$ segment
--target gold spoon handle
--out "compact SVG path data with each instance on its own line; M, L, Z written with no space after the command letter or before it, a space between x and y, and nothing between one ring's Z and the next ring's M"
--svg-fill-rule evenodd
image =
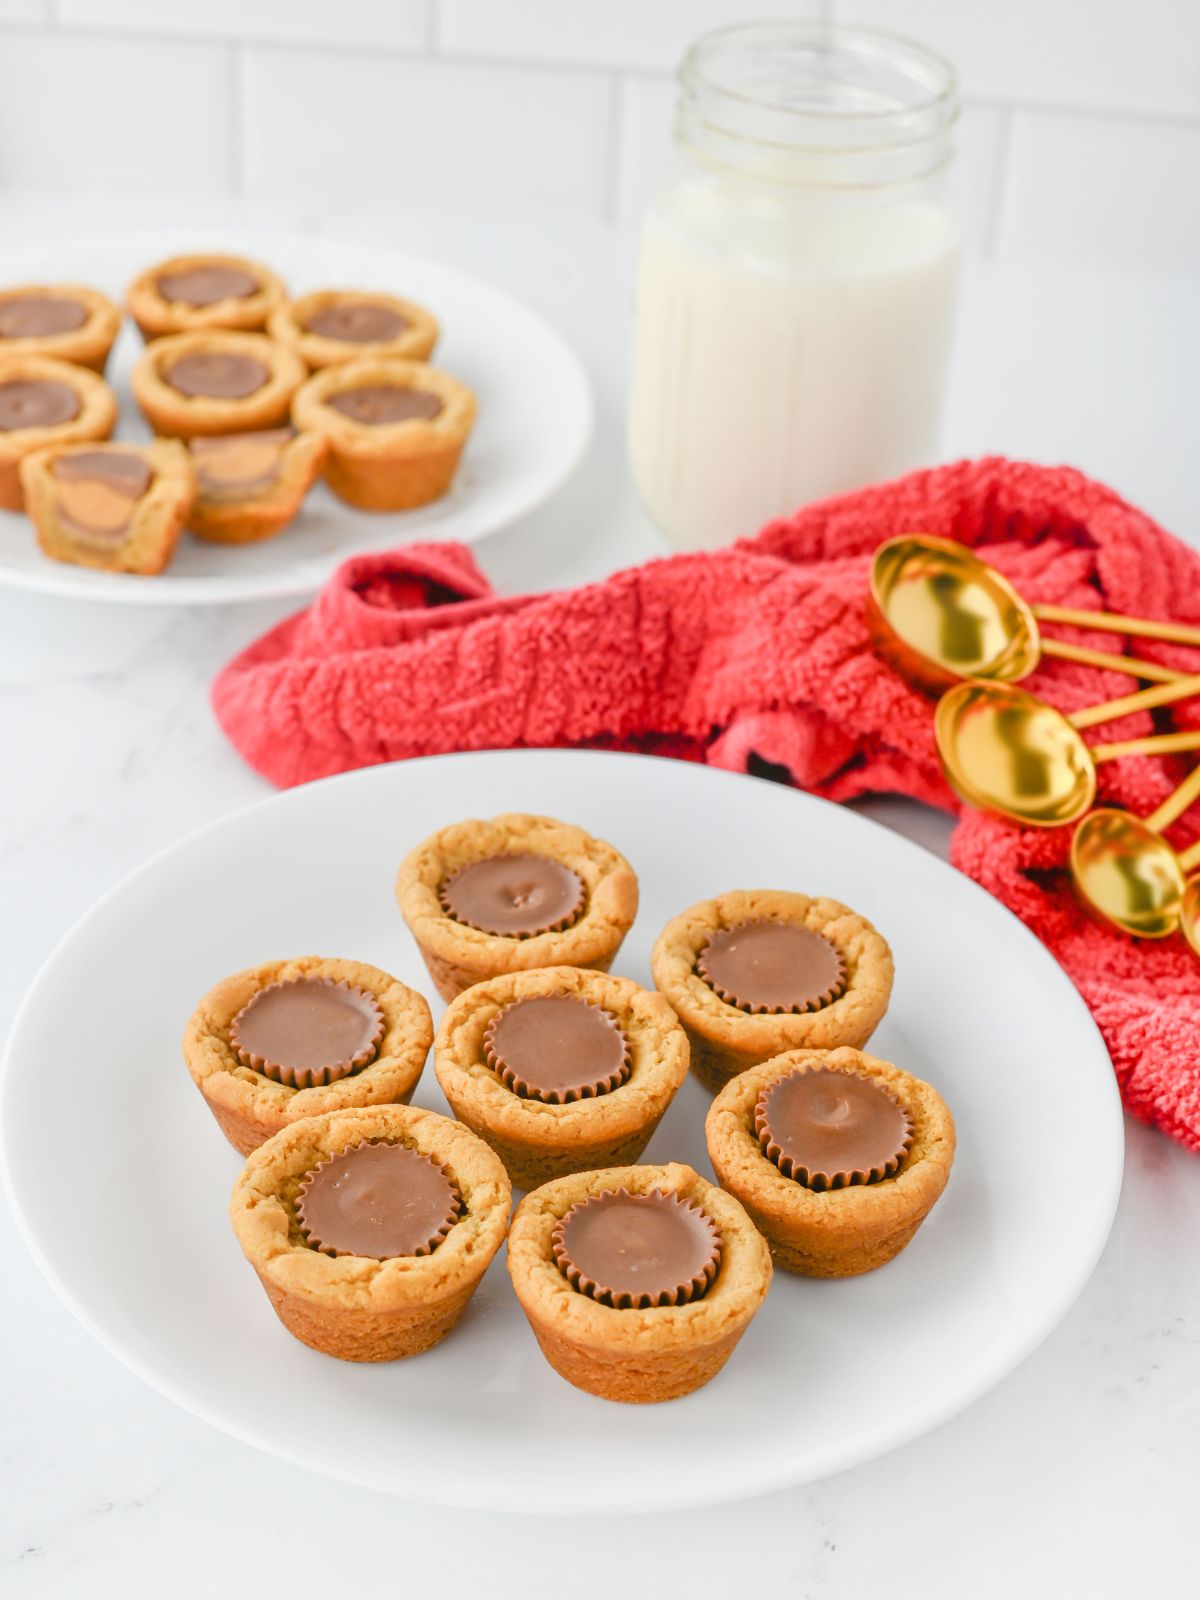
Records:
M1079 730L1119 718L1136 711L1153 709L1200 693L1200 674L1178 678L1174 684L1165 684L1132 693L1071 714L1067 718L1071 725Z
M1188 730L1169 734L1150 736L1112 743L1094 745L1089 748L1092 758L1097 764L1129 755L1160 755L1200 749L1200 730Z
M1064 641L1043 636L1040 640L1042 655L1120 672L1144 681L1156 683L1175 683L1185 675L1174 669L1133 657L1112 654L1070 644Z
M1145 827L1156 833L1161 833L1182 815L1185 810L1200 796L1200 764L1196 765L1188 775L1156 810L1145 818Z
M1045 605L1035 605L1030 608L1037 620L1073 625L1102 631L1115 632L1196 646L1200 646L1200 628L1174 623L1135 618L1119 614L1081 610Z
M1200 840L1190 846L1184 851L1179 853L1178 858L1180 866L1185 872L1200 864Z

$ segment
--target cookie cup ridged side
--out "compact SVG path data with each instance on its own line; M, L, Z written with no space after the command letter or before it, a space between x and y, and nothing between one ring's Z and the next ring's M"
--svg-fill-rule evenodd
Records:
M327 442L321 435L300 432L283 447L279 477L270 485L239 497L236 493L221 495L205 489L202 479L198 475L196 496L188 521L190 532L209 542L236 544L262 541L279 533L294 519L321 469L327 452Z
M19 467L25 502L42 550L53 559L103 570L155 576L167 566L179 542L195 491L195 477L190 457L181 442L158 438L145 445L91 441L50 446L26 456ZM56 462L81 450L137 454L147 462L155 475L149 488L133 507L127 528L115 546L90 545L74 537L62 524L59 512L59 485L53 474Z
M438 1343L454 1327L505 1236L512 1194L502 1165L491 1150L460 1124L428 1111L396 1105L338 1111L301 1120L282 1130L251 1155L233 1190L229 1213L236 1236L282 1323L295 1338L317 1350L350 1362L385 1362L416 1355ZM321 1161L371 1139L401 1143L442 1165L457 1190L464 1210L431 1254L381 1260L353 1255L329 1256L307 1244L296 1220L295 1198L305 1174Z
M789 1051L739 1074L716 1096L706 1117L706 1146L720 1185L740 1201L768 1242L776 1263L789 1272L812 1277L846 1277L868 1272L894 1258L908 1244L945 1189L954 1158L956 1138L952 1113L933 1086L884 1061L851 1048ZM877 1182L815 1192L788 1177L761 1151L753 1117L758 1097L766 1087L798 1068L851 1072L877 1083L902 1104L912 1120L913 1140L895 1175Z
M3 342L4 357L41 356L85 367L103 376L112 346L120 330L121 314L116 305L97 290L78 284L7 286L0 294L0 304L17 299L65 298L74 301L84 309L86 317L81 327L57 334L6 338Z
M730 892L695 904L669 922L655 942L651 964L655 984L675 1010L690 1037L693 1073L714 1093L740 1072L781 1052L798 1048L823 1049L864 1046L886 1012L893 984L893 959L887 942L867 919L838 901L785 891L756 890ZM696 961L705 944L719 931L762 918L802 926L825 937L837 950L846 972L842 994L817 1010L795 1013L751 1013L726 1003L696 972Z
M118 405L115 393L103 379L90 370L46 356L0 354L0 384L23 381L63 383L73 390L79 402L78 416L54 425L0 431L0 509L20 511L25 508L20 472L21 463L31 453L54 445L108 440L118 417Z
M260 334L215 330L168 335L150 343L139 357L130 379L134 397L148 422L160 436L188 438L242 433L275 428L288 422L292 398L306 377L306 369L295 353ZM162 376L170 365L187 356L206 354L242 357L259 362L269 375L260 388L242 398L184 395Z
M229 1141L244 1156L296 1121L338 1110L408 1102L421 1075L434 1033L429 1007L422 996L382 970L352 961L308 956L248 968L221 981L204 996L187 1025L183 1042L184 1058L190 1074ZM234 1017L267 985L306 977L322 977L367 991L374 997L384 1016L384 1031L374 1058L359 1071L328 1084L298 1089L276 1081L241 1063L229 1036Z
M205 253L178 256L151 266L136 277L127 290L127 306L146 342L179 333L224 330L259 332L265 328L269 315L286 299L283 282L264 265L238 256ZM156 286L162 277L208 266L228 267L247 272L259 284L255 292L249 296L231 297L202 306L167 301Z
M424 362L432 355L439 333L439 326L435 317L422 306L396 296L380 292L323 290L311 292L280 307L271 315L268 327L269 336L293 347L311 371L362 359L369 353L369 357ZM361 343L318 334L308 329L307 322L318 313L333 306L380 305L405 319L406 326L393 339Z
M573 966L607 972L637 914L638 880L627 860L614 847L575 826L549 817L514 812L483 820L472 819L442 829L414 848L399 868L396 884L397 902L440 995L448 1001L485 978L546 967ZM491 935L462 924L443 911L438 892L444 879L459 868L494 855L526 853L546 856L569 867L583 882L586 897L583 913L566 929L520 938Z
M451 375L419 362L380 358L365 358L328 366L309 379L296 394L292 414L295 427L325 433L330 447L323 474L331 490L347 503L361 510L394 511L412 509L436 500L449 491L477 413L475 393ZM442 408L436 417L375 425L359 423L328 404L330 397L344 391L375 385L425 391L442 401Z
M689 1044L666 1000L626 979L571 966L502 975L471 987L451 1003L438 1028L433 1052L437 1079L457 1118L487 1141L500 1156L515 1186L528 1190L564 1175L636 1162L687 1074ZM603 1009L620 1027L629 1051L631 1070L625 1082L606 1093L561 1104L546 1103L514 1093L486 1061L485 1033L498 1013L518 1001L545 996L572 996Z
M517 1207L509 1232L507 1263L513 1287L546 1359L570 1384L602 1398L632 1403L651 1403L684 1396L708 1382L721 1370L765 1298L773 1272L767 1245L738 1201L681 1163L614 1168L557 1179L528 1195ZM683 1304L642 1309L612 1309L574 1290L554 1260L552 1238L555 1225L577 1202L622 1187L639 1194L659 1189L694 1201L717 1226L722 1246L718 1274L703 1297Z

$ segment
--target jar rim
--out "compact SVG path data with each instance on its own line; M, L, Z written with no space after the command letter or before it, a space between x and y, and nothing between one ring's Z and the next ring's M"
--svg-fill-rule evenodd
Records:
M782 20L728 24L703 34L686 52L676 75L683 88L696 87L729 102L795 118L798 125L824 119L865 123L931 113L956 101L959 85L957 70L946 57L905 35L864 25L819 20ZM807 46L843 47L843 53L866 59L902 59L924 70L932 81L929 95L883 107L867 109L813 105L798 105L753 94L725 85L705 71L706 57L739 38L748 42L773 35Z

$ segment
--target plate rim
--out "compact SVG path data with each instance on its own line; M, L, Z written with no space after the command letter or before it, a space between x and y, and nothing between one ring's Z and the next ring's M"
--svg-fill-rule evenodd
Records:
M451 1499L317 1464L295 1451L265 1442L254 1430L215 1412L215 1407L183 1394L173 1381L153 1372L108 1334L78 1300L39 1245L34 1224L23 1209L12 1176L8 1103L22 1029L61 953L109 903L173 855L182 854L207 835L315 788L364 784L417 763L423 767L516 758L534 763L562 756L574 759L679 765L675 759L636 752L542 747L452 752L368 766L268 794L199 825L125 873L74 920L41 963L13 1017L0 1061L0 1181L21 1237L48 1284L79 1323L122 1366L187 1413L241 1443L311 1473L416 1504L454 1505L471 1511L554 1516L648 1515L736 1503L818 1482L882 1458L941 1427L1011 1376L1063 1321L1092 1277L1112 1229L1123 1184L1125 1160L1124 1117L1115 1072L1099 1028L1074 984L1049 951L1009 908L968 876L914 840L868 816L804 790L792 790L802 801L853 815L860 826L883 831L903 849L955 877L999 911L1062 977L1069 1000L1107 1068L1111 1150L1096 1171L1108 1171L1107 1191L1093 1218L1090 1238L1072 1275L1055 1286L1057 1292L1000 1361L980 1365L970 1380L936 1405L911 1408L862 1442L830 1452L820 1471L774 1466L756 1476L742 1474L735 1486L700 1487L699 1492L665 1492L648 1505L615 1495L594 1498L585 1506L555 1497L534 1506L502 1484L489 1494L465 1492ZM768 783L772 780L689 762L719 781Z
M596 390L587 368L574 344L549 317L510 291L455 264L441 262L435 255L415 254L387 243L321 234L305 235L299 227L213 226L206 230L216 238L211 248L265 256L311 246L335 248L348 245L355 250L435 272L469 292L483 291L506 310L534 320L557 350L572 377L579 406L579 424L572 446L535 495L528 495L500 521L463 536L452 531L438 536L436 542L462 542L472 547L503 532L548 504L574 475L596 435ZM330 557L329 569L317 584L298 579L273 581L251 591L228 594L213 592L210 586L227 580L212 577L172 578L169 567L163 575L168 582L135 581L136 575L105 573L47 559L47 567L24 570L0 566L0 588L44 595L60 601L105 605L221 607L306 599L316 594L344 559L373 552L350 547ZM40 247L26 246L0 251L0 271L11 261L17 270L62 244L85 251L90 239L108 250L129 249L163 250L165 242L188 231L172 224L157 229L121 228L109 236L93 233ZM412 542L427 542L432 535L419 529L395 542L397 547ZM122 307L122 330L130 322Z

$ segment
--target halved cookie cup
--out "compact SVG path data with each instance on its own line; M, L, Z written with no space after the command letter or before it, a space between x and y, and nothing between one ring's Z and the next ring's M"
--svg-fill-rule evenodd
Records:
M47 385L75 412L58 422L44 423L33 420L29 426L13 416L0 431L0 508L19 511L25 507L20 475L21 462L31 453L56 445L108 439L117 420L118 407L115 394L103 379L85 368L44 356L0 355L0 395L22 391L22 395ZM30 410L30 418L36 418L36 410Z
M570 966L493 977L461 993L446 1011L435 1037L436 1076L455 1115L498 1152L513 1183L526 1191L557 1177L637 1161L687 1073L689 1045L676 1017L662 997L622 978ZM547 997L571 997L601 1010L621 1031L628 1055L629 1075L613 1089L553 1104L516 1092L488 1062L487 1033L499 1015L518 1002Z
M327 444L322 436L285 429L247 435L208 436L192 440L190 447L196 468L197 492L188 521L189 530L205 541L232 544L258 542L277 535L295 518L325 459ZM255 459L269 461L271 473L247 481L245 474L252 471Z
M120 331L121 314L116 305L100 292L82 285L33 285L5 288L0 294L0 357L41 356L85 367L103 375L113 343ZM78 325L55 332L32 333L4 332L6 312L10 318L21 306L35 308L40 304L58 305L64 302L73 305L82 318Z
M309 379L296 394L292 415L297 428L323 433L330 442L324 477L335 495L360 510L403 511L433 502L449 491L477 413L477 399L470 389L449 374L417 362L380 358L365 358L329 366ZM393 421L364 422L339 410L332 402L345 394L399 391L426 397L440 408L431 416L416 415Z
M652 976L687 1031L692 1050L692 1071L714 1093L740 1072L788 1049L864 1046L887 1010L895 971L889 944L867 919L838 901L781 890L732 891L694 905L669 922L657 939L652 954ZM697 973L697 962L709 941L720 932L760 920L803 927L827 940L841 959L845 982L836 997L812 1010L796 1012L752 1012L728 1003Z
M506 1234L511 1193L502 1165L491 1150L461 1125L429 1111L394 1105L338 1111L300 1120L279 1132L251 1155L233 1190L229 1212L237 1239L285 1328L303 1344L339 1359L358 1362L387 1362L418 1354L440 1342L454 1328ZM400 1144L427 1157L444 1169L462 1204L456 1220L430 1254L377 1258L349 1254L330 1255L308 1243L297 1219L296 1202L304 1177L323 1161L370 1141Z
M765 1298L773 1270L767 1246L739 1202L680 1163L661 1166L631 1166L563 1177L529 1194L518 1206L510 1228L507 1259L512 1284L546 1359L570 1384L602 1398L644 1404L676 1398L705 1385L721 1370ZM638 1195L661 1191L695 1203L718 1230L721 1253L716 1275L702 1296L681 1304L622 1309L603 1304L573 1286L555 1260L553 1240L556 1225L577 1203L619 1189Z
M544 967L575 966L607 972L636 915L638 900L637 878L628 862L615 848L578 827L547 817L514 812L484 820L472 819L443 828L415 847L401 864L396 881L397 902L440 995L448 1001L482 979ZM566 867L579 878L583 893L582 909L569 926L527 936L503 936L481 931L450 916L444 908L439 893L446 879L459 869L491 857L521 854L543 856Z
M434 1033L429 1008L422 996L380 969L356 962L310 956L248 968L221 981L204 996L184 1030L183 1053L189 1072L230 1143L245 1156L292 1123L337 1110L408 1103L420 1077ZM359 1069L332 1082L299 1088L277 1080L242 1062L231 1036L235 1019L257 994L270 985L314 978L351 986L370 995L382 1014L383 1030L371 1059Z
M885 1061L848 1047L830 1051L792 1050L735 1076L714 1100L706 1119L706 1144L720 1185L739 1200L768 1242L776 1263L789 1272L812 1277L847 1277L867 1272L890 1261L906 1246L942 1194L949 1176L956 1148L955 1125L948 1107L933 1087ZM791 1073L806 1069L856 1074L877 1084L904 1108L912 1124L912 1142L894 1175L876 1181L817 1191L788 1176L763 1152L755 1124L755 1109L764 1090Z
M294 348L311 371L366 358L397 359L424 362L431 356L439 333L438 323L430 312L413 302L386 293L370 291L321 290L304 295L279 307L270 317L268 328L270 336ZM379 311L390 320L402 323L390 338L338 337L336 333L317 331L323 317Z
M276 275L260 263L232 255L201 253L176 256L146 269L128 286L127 307L147 342L180 333L225 329L255 333L265 328L269 316L285 299L284 285ZM245 279L251 290L245 294L230 294L196 304L182 298L168 299L163 292L163 280L178 280L213 269L225 269Z
M146 575L159 574L169 562L178 543L195 491L194 473L186 449L177 441L157 439L144 446L90 442L54 445L25 457L20 470L26 506L42 549L52 559L104 570ZM129 504L128 521L122 529L92 532L71 517L70 489L81 486L64 484L56 475L63 461L136 457L152 475L146 491Z
M148 345L134 367L131 382L135 399L152 428L160 435L185 438L242 433L275 428L287 422L292 398L305 378L305 366L294 353L259 334L216 330L165 336ZM231 396L209 393L187 394L169 382L169 374L183 362L196 359L239 361L261 369L262 381L247 394Z

